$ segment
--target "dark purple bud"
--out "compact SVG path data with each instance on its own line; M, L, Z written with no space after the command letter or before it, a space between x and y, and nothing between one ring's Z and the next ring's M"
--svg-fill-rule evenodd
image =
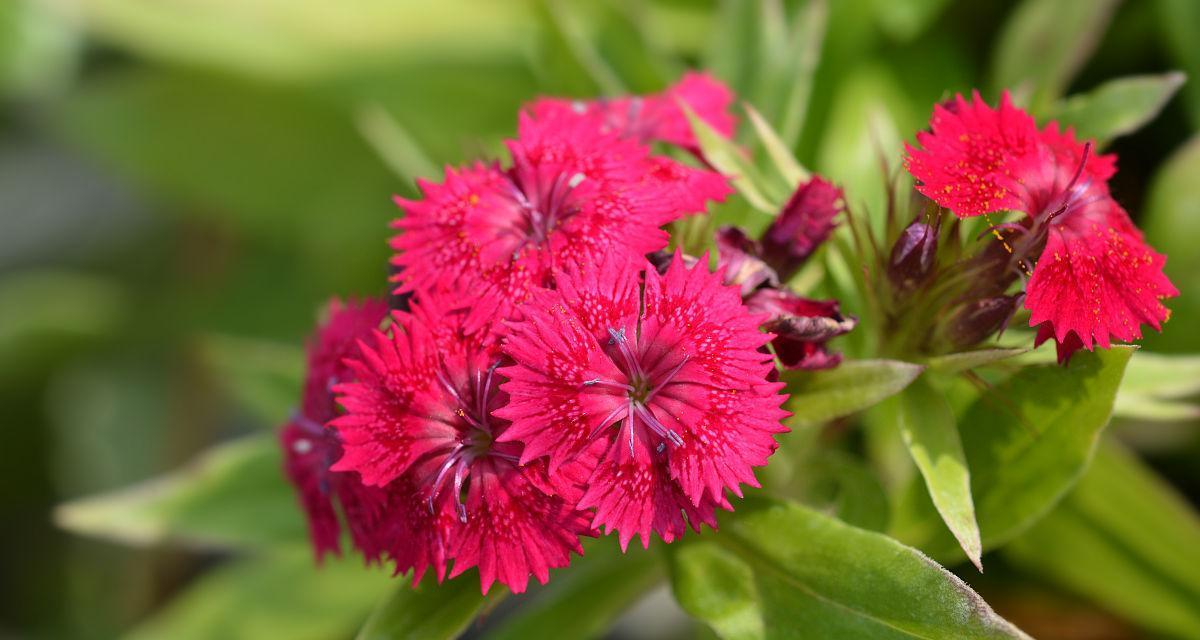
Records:
M664 275L675 256L676 251L661 250L646 254L646 258L660 275ZM699 259L686 253L681 255L681 259L684 265L689 269L699 261Z
M774 270L758 257L760 249L758 243L748 237L743 230L735 226L724 226L719 228L715 235L715 242L718 252L718 269L724 269L724 280L726 284L738 286L744 299L764 284L778 287L779 281Z
M938 228L916 220L902 231L892 249L887 270L888 277L894 287L901 292L910 291L925 281L933 271L938 245Z
M1004 330L1023 298L1023 293L1013 295L992 297L973 300L959 307L950 320L947 329L947 338L955 350L971 347L978 344L993 334Z
M844 210L843 191L819 176L815 176L798 187L776 219L766 231L761 240L763 260L772 267L783 281L788 280L811 254L829 237L836 225L835 217Z
M812 300L798 296L786 290L767 288L757 291L745 301L751 313L767 314L768 318L762 325L764 329L776 335L771 344L782 364L788 369L822 369L836 366L841 360L841 355L825 348L827 341L852 330L857 322L856 318L843 316L840 312L837 301Z

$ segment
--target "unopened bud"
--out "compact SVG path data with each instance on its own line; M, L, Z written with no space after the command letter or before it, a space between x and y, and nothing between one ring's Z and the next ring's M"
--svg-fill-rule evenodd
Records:
M835 217L844 210L843 191L819 176L814 176L810 181L800 184L776 219L765 232L761 241L763 251L762 256L784 282L791 278L803 263L831 234L836 224Z
M715 242L718 253L718 268L723 270L725 284L738 286L744 299L762 285L778 286L779 282L774 270L758 257L760 250L758 243L748 237L741 228L734 226L722 226L716 231Z
M888 278L897 291L910 291L926 280L933 271L938 245L938 231L937 227L918 221L912 223L902 231L891 251L887 272Z
M946 337L956 351L976 345L995 333L1003 330L1015 312L1023 298L1023 293L1007 296L999 296L973 300L961 306L954 314L947 325Z

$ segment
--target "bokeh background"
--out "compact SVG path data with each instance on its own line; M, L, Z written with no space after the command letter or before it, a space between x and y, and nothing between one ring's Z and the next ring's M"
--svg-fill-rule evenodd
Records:
M976 87L994 100L1000 87L1025 87L1030 102L1051 113L1060 98L1122 76L1182 71L1191 77L1148 126L1113 142L1121 162L1113 190L1159 249L1171 256L1166 269L1183 292L1165 333L1147 338L1146 348L1168 354L1200 351L1200 4L1192 0L910 0L750 1L610 0L604 2L449 0L0 0L0 555L0 638L110 638L136 628L144 637L261 637L288 637L288 623L312 635L312 622L290 609L336 609L338 620L360 618L379 594L379 579L334 566L327 584L370 585L289 599L285 592L311 583L306 552L297 552L289 572L229 574L226 554L162 542L151 522L111 540L70 534L55 524L55 504L127 485L177 468L214 443L275 427L288 413L301 365L301 346L321 304L331 296L383 293L392 194L412 195L415 176L439 176L441 164L499 154L521 104L540 94L587 96L660 90L688 67L710 69L792 136L801 161L847 185L852 202L869 205L883 189L876 175L879 151L894 160L940 98ZM1000 563L988 576L971 580L1003 616L1046 637L1133 638L1160 636L1049 578ZM1200 495L1200 453L1195 415L1181 406L1161 419L1117 425L1128 441L1193 504ZM285 517L299 518L281 480L273 477ZM354 623L320 630L330 638L352 636ZM180 594L202 603L186 610L164 605Z

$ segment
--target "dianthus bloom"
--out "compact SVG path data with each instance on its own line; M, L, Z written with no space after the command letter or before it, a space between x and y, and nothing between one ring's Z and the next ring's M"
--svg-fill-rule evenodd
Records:
M732 191L724 177L715 172L683 165L664 157L653 156L640 141L598 125L596 119L562 109L521 115L517 139L509 142L513 165L508 169L482 162L460 169L447 169L444 184L418 183L424 198L414 201L396 199L407 215L394 224L403 231L391 241L402 291L418 287L493 292L505 311L524 300L533 288L547 284L552 271L606 255L637 256L666 247L669 235L660 227L685 215L703 211L710 200L721 200Z
M1038 328L1038 342L1054 337L1062 362L1077 348L1108 347L1113 339L1127 341L1140 338L1143 323L1158 330L1170 314L1160 300L1179 294L1162 271L1166 258L1149 247L1125 210L1111 197L1107 182L1115 172L1115 156L1092 154L1092 144L1077 141L1070 129L1063 131L1053 122L1039 130L1030 115L1012 105L1006 92L997 109L990 108L976 93L970 102L961 96L934 109L929 131L916 134L921 148L909 146L907 164L920 192L962 217L1015 209L1028 215L1019 225L1004 225L1006 244L1013 246L1012 268L1032 269L1023 304L1031 311L1030 325Z
M387 314L387 307L381 300L371 300L348 304L334 300L326 307L325 318L308 344L308 363L301 407L281 431L285 471L295 488L307 516L311 538L318 560L329 552L340 554L341 527L336 504L340 503L353 544L362 551L368 561L378 561L387 547L385 514L388 495L382 489L363 487L354 474L331 471L330 466L343 454L337 434L325 426L337 413L332 387L351 375L343 359L357 352L356 341L376 330Z
M440 582L447 574L447 561L454 560L450 578L477 566L485 594L496 580L518 593L525 590L530 574L545 584L551 568L567 566L571 552L583 553L578 537L592 533L586 515L573 507L579 493L569 469L552 480L541 461L519 466L520 444L497 441L509 425L492 414L505 401L496 372L501 360L494 335L489 330L468 332L465 321L474 314L471 305L455 304L446 296L419 291L410 312L394 312L389 335L375 330L371 340L360 343L360 354L347 362L355 378L334 388L346 413L330 423L341 436L344 455L332 469L357 472L367 487L382 487L393 497L390 552L398 573L412 569L414 583L431 567ZM495 309L495 300L477 300L483 308Z
M763 465L777 446L773 436L784 431L781 384L768 382L772 359L759 349L772 337L758 330L760 318L748 312L734 288L723 285L721 275L708 272L706 259L689 269L678 256L662 276L643 260L625 263L610 260L583 271L558 272L554 289L535 293L504 347L515 363L501 369L510 403L494 413L513 422L499 440L524 443L523 463L546 455L551 472L598 449L599 454L578 507L596 510L592 525L617 532L623 549L636 533L647 546L652 530L668 543L704 522L715 527L715 508L730 509L725 490L741 496L740 483L758 486L751 468Z
M726 86L709 74L698 72L686 72L679 82L660 93L643 96L626 96L588 101L575 101L558 98L541 98L530 107L533 113L543 116L569 111L594 119L605 128L636 139L644 143L664 142L681 147L699 156L699 146L687 116L681 105L685 104L700 118L725 137L732 136L736 122L729 110L735 96Z

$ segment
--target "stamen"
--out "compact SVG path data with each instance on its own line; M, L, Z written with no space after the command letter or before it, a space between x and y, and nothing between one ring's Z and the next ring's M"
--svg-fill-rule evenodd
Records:
M456 449L451 452L440 467L434 481L430 495L428 499L428 506L431 514L435 513L435 502L449 471L458 461L462 448L460 444Z
M679 434L668 428L658 420L648 408L640 404L636 404L634 408L638 417L654 432L676 446L682 446L683 440Z
M630 376L634 378L645 378L645 375L636 356L629 345L626 335L626 331L623 326L619 331L609 327L608 332L610 336L610 344L616 344L625 362Z
M573 189L583 182L586 178L585 174L581 173L577 173L572 175L568 182L569 187Z
M629 433L628 443L630 456L635 457L635 413L635 404L632 399L629 399L628 414L626 420Z
M687 362L689 360L689 356L685 355L681 361L652 389L649 392L646 396L645 402L647 402L651 399L665 386L675 377Z
M462 499L462 490L465 478L467 474L468 466L466 458L460 460L456 469L454 481L454 486L456 505L456 509L460 522L465 523L467 519L466 507Z
M621 417L620 415L623 411L627 411L627 407L623 405L618 405L604 418L589 437L589 441L595 439L599 434L603 432L605 428L620 421Z
M462 397L442 371L438 370L435 374L438 380L450 395L454 398L458 405L458 410L454 413L467 422L471 426L481 430L490 432L487 426L479 421L471 413L471 407ZM479 415L484 415L482 411Z
M603 386L629 392L631 392L635 389L630 385L597 378L583 381L582 386Z
M1091 152L1092 143L1089 141L1085 143L1081 159L1072 178L1060 193L1059 206L1047 217L1048 221L1054 220L1055 218L1071 209L1077 194L1082 191L1075 188L1077 183L1084 171ZM1082 190L1085 190L1091 183L1090 179L1082 185Z

